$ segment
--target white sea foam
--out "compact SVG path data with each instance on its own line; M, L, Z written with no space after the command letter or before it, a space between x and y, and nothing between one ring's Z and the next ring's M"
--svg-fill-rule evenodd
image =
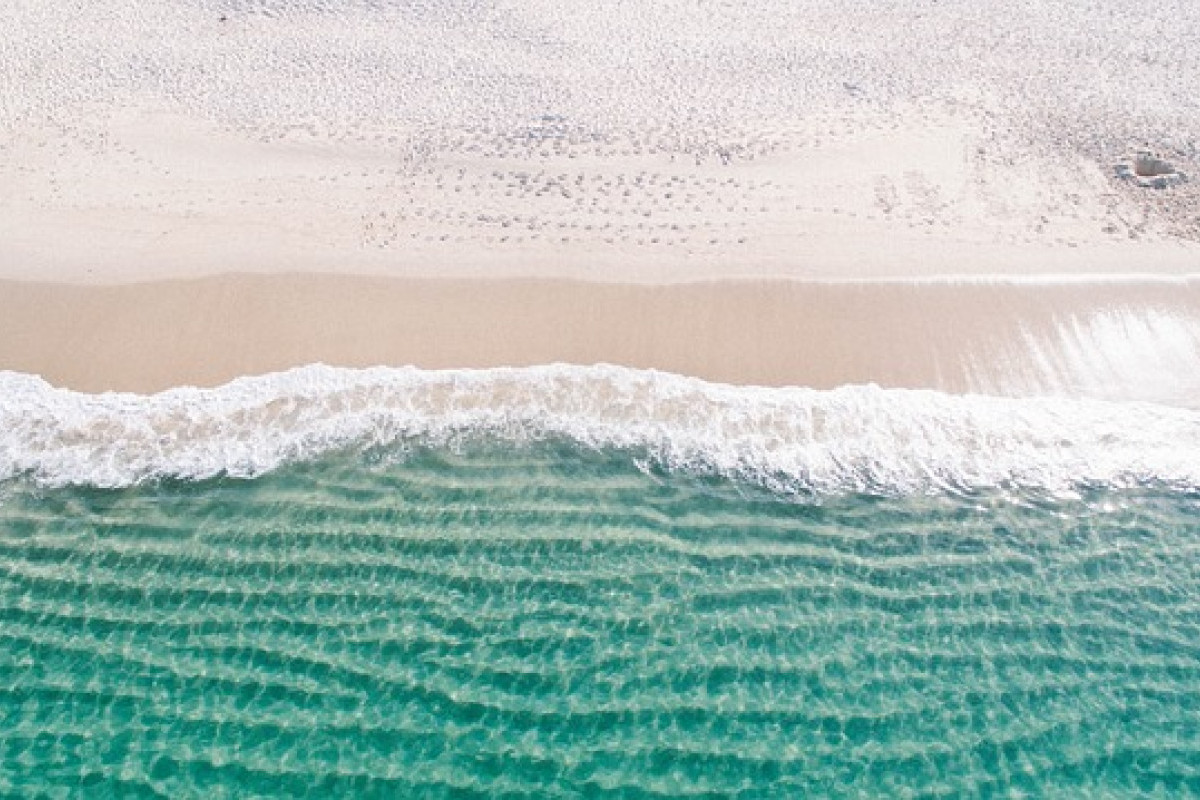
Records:
M1010 485L1060 491L1091 484L1118 485L1153 483L1200 487L1200 412L1156 405L1056 399L1005 399L859 386L826 391L725 386L668 374L608 366L580 367L561 365L469 371L425 371L413 368L352 370L315 365L277 374L241 379L215 389L179 388L151 396L115 393L90 395L59 389L32 375L0 371L0 481L23 477L44 485L88 484L114 488L163 477L198 479L223 475L250 477L339 448L443 444L478 435L518 441L562 436L588 447L626 448L671 468L701 470L760 481L777 488L819 492L870 491L902 493Z

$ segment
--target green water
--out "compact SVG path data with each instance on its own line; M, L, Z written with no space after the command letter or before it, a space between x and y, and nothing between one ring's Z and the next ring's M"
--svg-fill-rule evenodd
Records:
M459 797L1180 796L1200 788L1200 498L1187 492L1097 490L1072 500L990 494L928 497L788 497L714 478L640 471L631 454L586 451L566 445L476 446L464 452L420 451L401 460L347 453L247 481L167 482L124 490L5 488L0 506L0 791L13 795L228 797L259 796Z

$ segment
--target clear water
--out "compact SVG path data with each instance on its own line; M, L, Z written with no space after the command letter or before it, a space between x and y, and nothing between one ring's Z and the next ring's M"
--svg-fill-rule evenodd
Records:
M1200 790L1200 494L1189 488L1093 486L1058 494L1027 487L877 494L792 492L706 470L669 469L633 449L591 446L560 437L528 442L481 438L455 445L342 448L250 478L156 479L110 489L9 477L0 492L0 791L14 795L222 797L267 796L449 797L1180 796Z

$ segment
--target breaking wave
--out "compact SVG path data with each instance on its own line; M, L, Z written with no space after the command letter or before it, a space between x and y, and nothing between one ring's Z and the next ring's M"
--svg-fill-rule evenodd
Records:
M1090 485L1200 487L1200 412L1165 406L1049 398L1007 399L855 385L832 390L727 386L664 373L601 365L430 371L411 368L346 369L315 365L275 374L240 379L214 389L180 388L149 396L115 393L92 395L56 388L34 375L0 371L0 481L27 479L44 486L85 485L121 487L162 478L251 477L335 450L457 446L484 438L517 443L562 438L584 447L628 450L640 463L751 480L776 490L807 493L923 493L994 487L1017 487L1062 492Z

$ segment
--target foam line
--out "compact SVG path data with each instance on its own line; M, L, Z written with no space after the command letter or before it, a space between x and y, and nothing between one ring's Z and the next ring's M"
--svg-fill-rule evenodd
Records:
M516 443L560 436L586 447L628 449L665 467L719 473L790 491L914 493L981 487L1020 486L1059 491L1086 484L1123 485L1159 482L1200 487L1200 412L1148 404L1051 399L1008 399L856 386L827 391L726 386L668 374L609 366L580 367L564 365L467 371L425 371L414 368L343 369L314 365L275 374L239 379L215 389L180 388L149 396L114 393L91 395L55 388L33 375L0 371L0 481L22 477L47 486L75 484L118 487L160 478L250 477L340 448L436 446L491 437Z

